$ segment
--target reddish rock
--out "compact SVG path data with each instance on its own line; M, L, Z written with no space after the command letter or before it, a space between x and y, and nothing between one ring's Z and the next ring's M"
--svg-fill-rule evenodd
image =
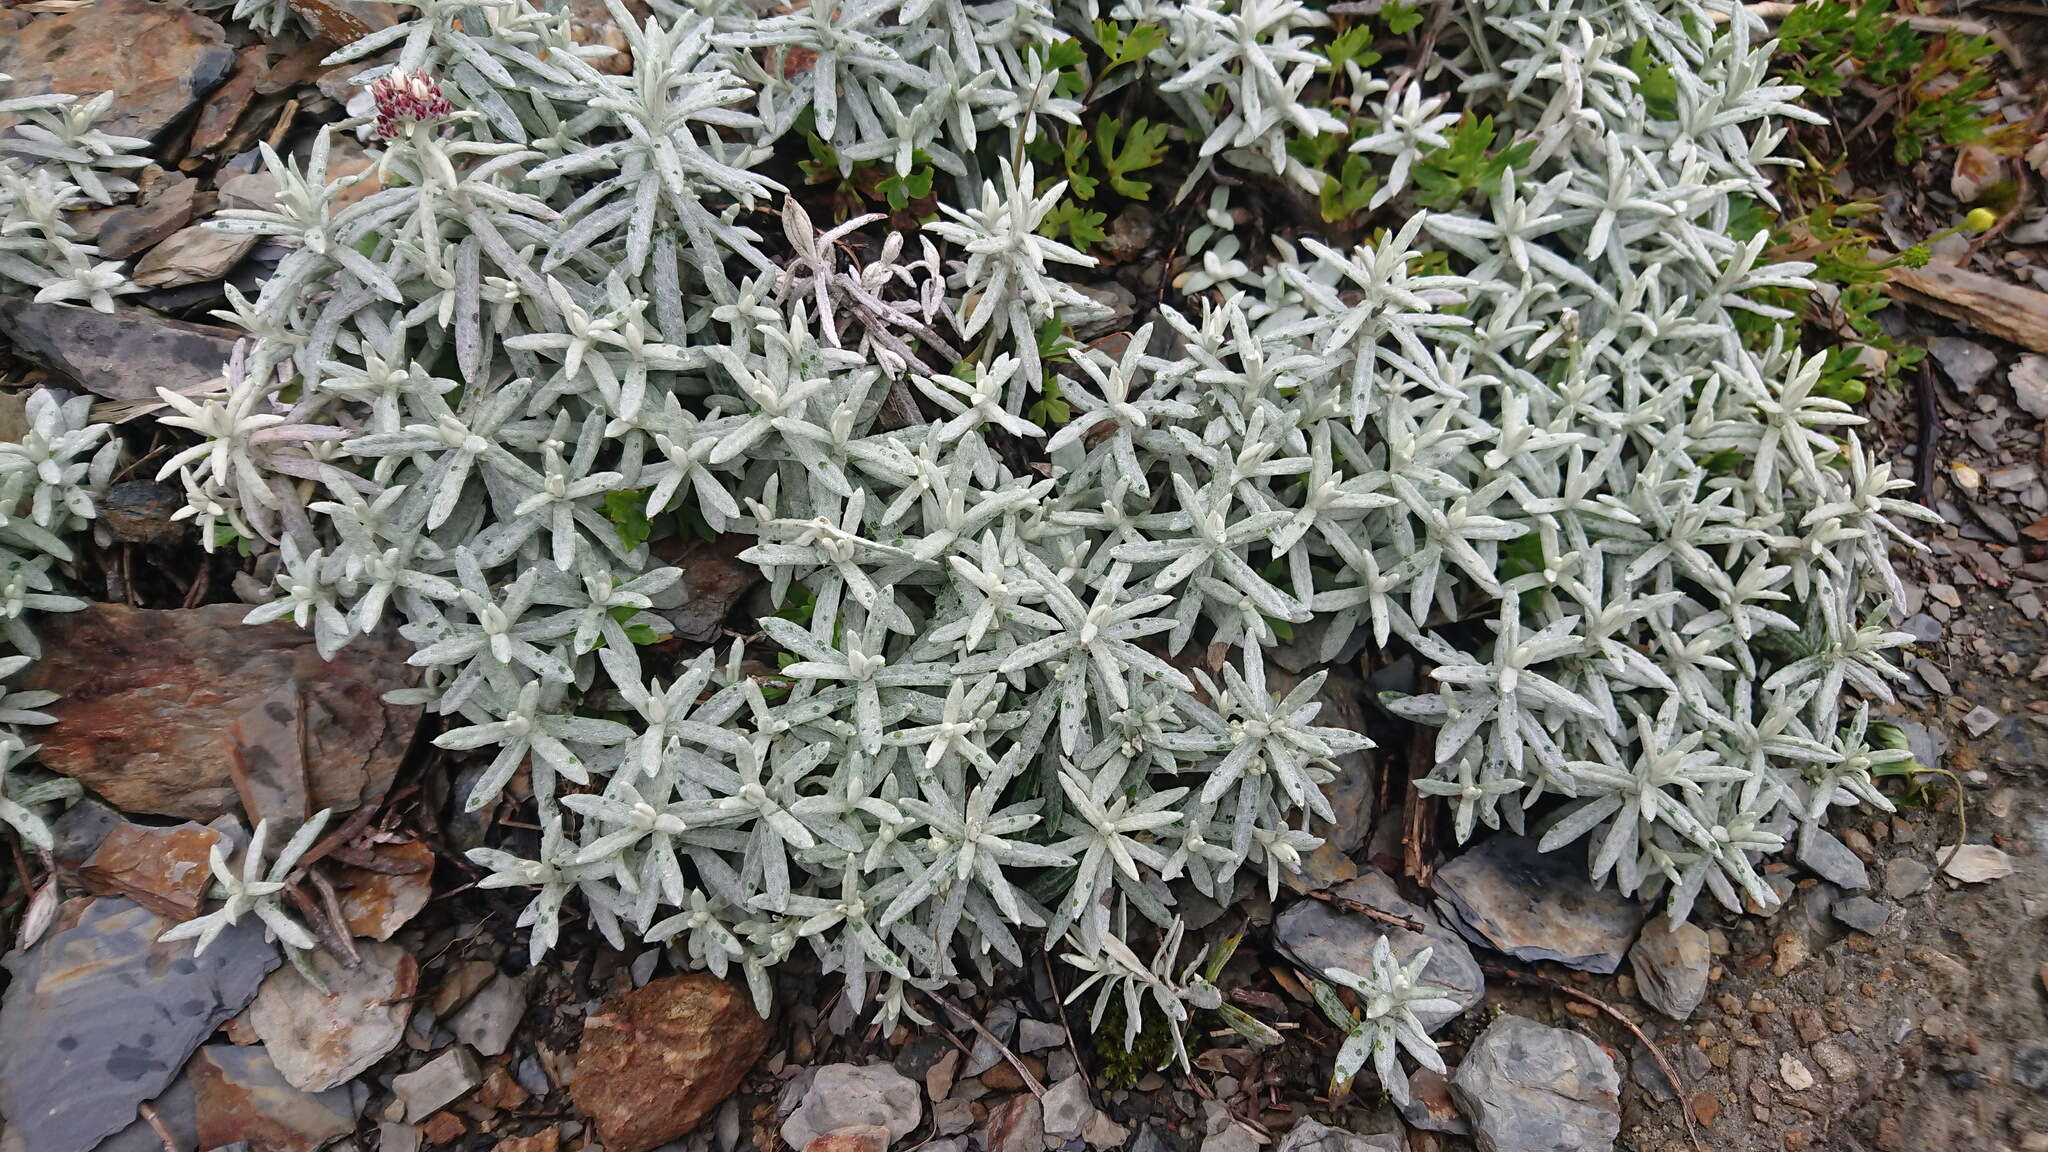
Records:
M1038 1098L1027 1093L1011 1097L990 1110L984 1139L987 1152L1038 1152L1045 1147L1042 1106Z
M373 32L392 26L400 18L397 5L373 0L286 0L290 7L310 24L320 38L331 41L336 45L347 45Z
M196 823L164 828L124 823L113 827L78 873L86 889L100 895L126 895L154 913L182 921L198 915L212 879L209 863L210 850L219 842L219 832Z
M529 1099L529 1094L502 1066L491 1066L485 1074L483 1082L474 1095L471 1102L477 1105L488 1114L520 1107Z
M840 1129L818 1136L805 1145L803 1152L886 1152L889 1146L888 1128L878 1125L860 1125Z
M244 48L237 54L233 71L228 79L209 99L201 111L193 130L190 151L195 154L208 154L224 145L253 100L258 87L267 76L269 48L259 43Z
M44 18L21 12L0 16L0 72L14 77L11 95L20 96L58 92L89 96L109 89L117 94L108 117L97 126L110 134L156 139L227 78L235 58L220 24L181 6L147 0L96 0L90 5Z
M378 847L376 853L379 869L347 867L340 870L336 884L343 918L352 935L385 941L419 912L430 899L434 853L428 845L416 841Z
M299 683L288 678L229 724L230 776L245 814L251 823L267 822L280 829L295 828L312 815L305 750L305 727Z
M199 1148L218 1148L241 1142L252 1152L314 1152L323 1145L353 1131L360 1099L366 1094L362 1088L349 1085L318 1093L300 1091L285 1081L263 1048L219 1044L202 1047L186 1067L195 1089Z
M424 1121L420 1129L425 1145L429 1147L449 1145L467 1134L467 1126L460 1116L448 1111L434 1113Z
M346 811L382 798L411 741L420 710L384 704L381 694L411 681L405 662L409 646L388 631L360 637L330 663L319 658L310 635L287 621L244 627L247 606L223 604L190 609L150 610L97 602L76 613L51 614L41 625L44 656L29 671L23 688L55 690L62 699L48 708L58 722L38 731L43 765L78 780L122 810L208 821L235 804L232 725L286 682L298 682L307 763L320 766L310 779L310 808Z
M590 1117L607 1152L644 1152L693 1131L732 1092L765 1049L769 1031L743 986L698 972L661 979L608 1001L587 1017L571 1095L577 1109Z
M752 537L729 532L706 541L695 537L653 543L652 548L659 560L682 569L687 597L681 605L660 612L673 625L679 637L701 643L715 640L732 608L763 577L758 567L738 559L738 554L752 545Z
M125 260L163 241L187 223L194 215L199 182L189 177L174 173L157 182L140 203L111 209L101 225L96 241L103 259Z

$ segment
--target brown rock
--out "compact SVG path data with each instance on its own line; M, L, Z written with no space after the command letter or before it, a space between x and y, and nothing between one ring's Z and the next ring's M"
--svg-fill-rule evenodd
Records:
M803 1152L886 1152L889 1146L888 1128L878 1125L861 1125L843 1128L821 1135L811 1140L805 1145Z
M250 822L269 822L280 829L295 828L311 816L302 706L298 682L288 678L229 724L231 777L243 810Z
M494 1145L493 1152L558 1152L560 1144L560 1133L557 1127L551 1126L529 1136L501 1139Z
M157 914L183 921L198 915L212 879L209 863L210 850L219 842L219 832L194 822L166 829L125 823L113 827L78 874L86 889L100 895L125 895Z
M284 1077L301 1090L319 1092L348 1082L397 1046L402 1039L418 978L417 961L401 947L390 943L366 942L357 945L360 962L355 968L345 968L323 949L310 954L308 961L327 988L324 993L292 968L282 969L264 981L249 1014L249 1022Z
M345 1085L320 1093L303 1092L286 1082L263 1048L218 1044L202 1047L186 1067L195 1089L199 1148L217 1148L245 1141L251 1152L311 1152L353 1130L362 1089Z
M190 151L195 154L210 154L224 144L249 107L268 71L269 48L259 43L243 48L237 53L233 72L225 83L210 97L201 111L193 130Z
M336 881L343 920L353 935L384 941L420 912L431 896L434 851L424 843L416 841L378 847L379 869L349 867L342 869Z
M751 539L738 533L729 533L707 540L696 538L658 542L651 546L660 559L683 570L687 597L681 605L661 612L683 639L707 643L719 637L721 625L739 600L762 578L759 568L738 559L738 554L753 544Z
M123 810L210 821L234 805L232 748L227 734L231 725L288 680L299 681L308 762L320 765L310 782L311 807L347 811L383 796L418 724L418 708L383 704L383 692L410 682L405 643L387 631L359 638L329 663L319 658L310 635L286 621L244 627L245 606L224 604L191 609L149 610L95 602L81 612L53 614L42 625L44 656L32 667L24 687L57 691L62 698L48 708L58 722L39 731L42 764L79 781Z
M239 333L234 330L181 322L127 308L105 315L89 308L0 299L0 334L19 350L98 396L118 400L155 400L158 386L187 392L220 378Z
M1708 1092L1699 1092L1691 1099L1691 1106L1696 1120L1699 1124L1712 1126L1722 1112L1722 1105L1716 1096Z
M1042 1107L1038 1098L1027 1093L1011 1097L990 1111L983 1142L989 1152L1041 1152L1045 1142Z
M496 1112L519 1107L529 1099L529 1094L503 1067L492 1066L486 1073L482 1084L471 1100L488 1112Z
M136 284L150 288L178 287L222 279L255 245L261 237L220 232L193 224L180 230L153 248L135 264L131 277Z
M183 539L190 530L190 522L173 519L175 513L186 505L183 493L169 485L152 480L126 480L112 485L95 499L98 520L107 526L117 541L128 543L172 543Z
M289 6L309 23L320 37L339 45L349 44L371 33L394 25L400 17L396 5L372 0L287 0Z
M448 1145L467 1134L467 1127L461 1117L449 1111L440 1111L425 1120L420 1128L426 1145L430 1147Z
M106 259L125 260L161 242L187 223L193 216L199 182L182 174L172 173L158 183L141 203L111 209L101 223L97 241L101 256Z
M614 75L626 75L632 70L632 57L624 31L619 28L604 0L572 0L569 6L571 35L579 45L602 46L612 50L611 55L595 58L592 62L599 71ZM637 19L644 20L648 10L639 0L628 0L626 7Z
M571 1095L575 1107L591 1118L606 1152L643 1152L690 1132L732 1092L766 1047L768 1030L743 986L700 973L667 977L608 1001L587 1017Z
M181 6L147 0L97 0L88 6L44 18L18 12L0 17L0 72L14 77L13 96L61 92L89 96L108 89L117 93L108 118L97 126L111 134L155 140L226 79L235 59L220 24Z

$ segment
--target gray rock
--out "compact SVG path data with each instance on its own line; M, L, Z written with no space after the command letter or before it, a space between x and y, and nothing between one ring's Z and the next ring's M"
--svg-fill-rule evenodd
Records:
M525 1012L527 1001L527 981L524 976L516 977L500 974L478 991L448 1022L451 1030L458 1039L486 1057L502 1054L506 1049Z
M1687 1020L1705 995L1711 959L1706 932L1688 922L1672 923L1662 915L1649 921L1628 953L1641 998L1658 1011L1676 1020Z
M1154 1125L1147 1124L1141 1126L1130 1146L1130 1152L1171 1152L1172 1146Z
M1944 626L1929 614L1923 612L1914 614L1899 623L1898 629L1912 636L1916 642L1923 644L1932 644L1938 642L1944 634Z
M1654 1055L1644 1043L1637 1041L1633 1046L1628 1064L1630 1077L1651 1099L1661 1104L1675 1101L1677 1093L1670 1080L1666 1078ZM1713 1070L1710 1061L1697 1045L1675 1040L1660 1043L1661 1052L1686 1084L1695 1083Z
M1906 898L1924 891L1932 880L1932 871L1926 864L1915 858L1902 856L1886 860L1884 886L1886 895L1895 900Z
M1868 887L1869 878L1864 864L1848 847L1832 834L1816 825L1804 825L1799 837L1797 856L1798 862L1819 877L1847 890L1858 890Z
M1361 1135L1329 1127L1311 1118L1305 1117L1294 1124L1275 1148L1273 1152L1405 1152L1405 1144L1397 1134Z
M1049 1087L1041 1099L1043 1132L1049 1137L1057 1137L1061 1141L1080 1134L1094 1112L1084 1078L1077 1074L1068 1076Z
M1259 1142L1251 1132L1238 1124L1231 1123L1205 1138L1200 1146L1200 1152L1258 1152Z
M101 897L86 905L73 923L53 929L37 947L8 956L4 963L13 977L0 1004L0 1112L26 1152L85 1152L134 1123L138 1106L164 1093L198 1045L253 999L265 976L281 962L281 955L254 917L228 929L201 955L193 955L191 941L158 942L173 923L125 899Z
M917 1084L886 1063L866 1065L834 1064L818 1068L799 1104L781 1126L781 1135L791 1148L801 1149L815 1137L840 1128L858 1125L878 1125L887 1128L891 1144L916 1128L922 1117L922 1092Z
M1904 736L1915 761L1925 768L1933 769L1941 766L1950 741L1946 733L1909 720L1899 719L1893 721Z
M1974 342L1956 337L1938 337L1929 342L1929 351L1952 383L1960 390L1966 392L1973 391L1998 365L1998 356L1990 350Z
M2039 1092L2048 1087L2048 1045L2030 1044L2017 1049L2010 1063L2010 1076L2013 1081L2029 1091Z
M1550 853L1537 852L1535 838L1497 834L1439 868L1432 883L1448 922L1470 940L1526 961L1551 960L1569 967L1602 974L1615 972L1642 923L1644 911L1636 902L1591 881L1583 850L1575 846Z
M1013 1004L1000 1000L991 1010L989 1016L982 1023L987 1035L978 1030L962 1076L978 1076L1004 1059L1000 1045L1007 1045L1014 1036L1018 1023L1018 1014Z
M1619 1078L1611 1059L1597 1043L1577 1032L1551 1028L1511 1014L1498 1017L1475 1042L1450 1081L1453 1098L1465 1114L1481 1152L1591 1152L1612 1147L1620 1129Z
M1424 975L1425 982L1446 989L1457 1007L1454 1011L1418 1013L1423 1025L1433 1031L1478 1003L1484 995L1484 976L1466 941L1442 925L1434 914L1403 899L1391 879L1377 870L1367 869L1356 879L1333 890L1333 895L1423 923L1428 931L1421 933L1390 925L1318 900L1298 900L1283 910L1274 921L1274 936L1280 948L1305 967L1322 974L1335 967L1361 973L1369 968L1371 950L1379 936L1387 936L1396 958L1405 963L1427 947L1432 953Z
M2008 381L2013 390L2015 400L2024 411L2037 418L2048 417L2048 357L2028 353L2022 356L2008 371Z
M1065 1044L1066 1030L1059 1024L1025 1018L1018 1023L1016 1050L1023 1053L1035 1052Z
M221 376L237 334L229 330L166 319L139 310L122 309L108 315L83 307L16 300L0 300L0 332L18 349L91 392L107 399L155 401L158 386L182 391Z
M1868 934L1874 934L1880 931L1889 918L1889 909L1868 897L1856 896L1839 901L1832 910L1835 918L1856 931Z
M1084 317L1076 325L1076 337L1084 341L1095 339L1108 334L1129 330L1135 319L1139 301L1132 291L1114 280L1106 280L1099 283L1075 285L1076 289L1096 305L1099 314Z
M420 1067L392 1078L391 1089L404 1110L404 1120L418 1123L467 1094L481 1083L481 1072L477 1061L465 1046L453 1045Z

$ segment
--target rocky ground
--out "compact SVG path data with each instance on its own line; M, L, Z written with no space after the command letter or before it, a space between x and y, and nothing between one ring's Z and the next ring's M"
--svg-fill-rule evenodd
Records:
M466 765L419 745L417 712L379 701L405 674L392 646L360 642L328 665L289 623L242 628L232 594L264 583L233 556L203 562L167 518L172 496L134 470L109 495L100 605L48 622L34 684L66 695L41 759L97 795L61 818L53 878L16 857L24 907L0 907L19 942L0 978L0 1152L312 1152L327 1145L362 1152L638 1152L671 1144L681 1149L1182 1150L1682 1149L2048 1149L2048 797L2038 755L2048 670L2048 320L2048 219L2028 208L1979 245L1944 244L1922 295L1949 319L1894 308L1894 321L1933 353L1926 376L1869 398L1876 439L1942 517L1923 554L1901 555L1905 627L1919 638L1898 713L1922 764L1950 771L1898 789L1899 812L1851 816L1772 873L1786 907L1771 918L1711 912L1675 931L1586 882L1577 861L1534 857L1512 839L1422 853L1401 802L1402 742L1365 696L1413 669L1365 667L1327 693L1333 713L1374 731L1387 750L1347 765L1333 841L1297 888L1207 911L1204 939L1244 938L1217 981L1232 1004L1282 1029L1282 1046L1257 1050L1209 1018L1197 1022L1191 1070L1161 1069L1156 1031L1125 1057L1115 1018L1091 1023L1092 1000L1062 1005L1074 975L1056 962L911 1007L928 1019L881 1034L848 1011L832 985L785 973L774 1019L761 1021L738 985L681 971L661 948L620 951L577 931L543 965L529 965L516 896L477 889L463 851L484 844L489 820L528 836L513 808L462 813ZM222 205L264 203L275 194L253 148L338 113L348 96L314 50L276 51L192 10L138 0L42 0L0 17L0 71L69 90L120 87L123 131L160 142L139 202L94 213L89 226L110 258L134 259L149 293L115 315L0 302L0 367L9 382L58 382L98 394L110 416L146 412L157 386L205 387L233 334L194 321L261 276L277 254L194 226ZM1466 1010L1442 1032L1450 1077L1418 1076L1402 1108L1369 1083L1338 1101L1324 1087L1338 1036L1312 1008L1299 971L1358 966L1383 932L1406 954L1433 947L1431 974ZM294 824L319 807L337 810L303 896L327 937L314 984L247 923L199 955L155 937L199 908L208 852L265 816ZM681 557L696 592L677 631L704 640L750 593L748 575L714 542ZM1940 190L1902 208L1945 224L1959 205ZM365 163L343 147L330 176Z

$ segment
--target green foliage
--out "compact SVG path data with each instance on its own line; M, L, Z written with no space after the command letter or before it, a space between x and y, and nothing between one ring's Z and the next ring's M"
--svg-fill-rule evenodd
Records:
M1535 149L1535 140L1525 140L1493 152L1496 130L1493 117L1475 117L1467 112L1448 136L1448 145L1422 157L1413 174L1418 200L1428 208L1448 208L1475 190L1495 186L1504 171L1525 164Z
M1396 0L1391 0L1380 9L1378 17L1389 33L1397 36L1405 35L1420 25L1424 17L1421 5L1401 3Z
M1370 26L1362 24L1344 30L1320 50L1328 62L1322 67L1325 72L1338 73L1344 72L1348 64L1362 69L1370 69L1382 59L1382 54L1373 48L1375 36Z
M1779 28L1779 65L1786 80L1802 85L1813 98L1824 103L1873 92L1889 104L1893 158L1905 164L1922 158L1931 142L1951 146L1978 142L2009 148L2017 136L1987 104L1996 77L1986 63L1997 48L1988 37L1964 35L1952 29L1935 32L1918 30L1893 14L1891 0L1820 0L1792 6ZM1861 116L1837 114L1834 118L1853 125Z
M1100 1062L1100 1077L1105 1086L1129 1089L1134 1087L1143 1076L1164 1066L1173 1057L1173 1038L1171 1025L1162 1014L1147 1004L1141 1010L1141 1026L1135 1040L1127 1046L1123 1042L1127 1020L1126 1008L1120 999L1112 999L1105 1011L1100 1025L1094 1028L1094 1050Z
M1106 115L1097 121L1095 136L1096 152L1101 161L1111 188L1119 194L1140 201L1149 199L1151 183L1134 179L1135 174L1159 164L1166 154L1167 125L1140 118L1130 125L1127 133L1121 119Z
M651 538L653 526L646 512L648 492L644 489L622 489L604 493L604 514L613 524L621 544L628 549L636 548Z
M1149 24L1138 24L1125 29L1113 21L1097 19L1093 24L1098 43L1107 58L1104 73L1127 64L1135 64L1165 44L1165 33L1162 28Z

